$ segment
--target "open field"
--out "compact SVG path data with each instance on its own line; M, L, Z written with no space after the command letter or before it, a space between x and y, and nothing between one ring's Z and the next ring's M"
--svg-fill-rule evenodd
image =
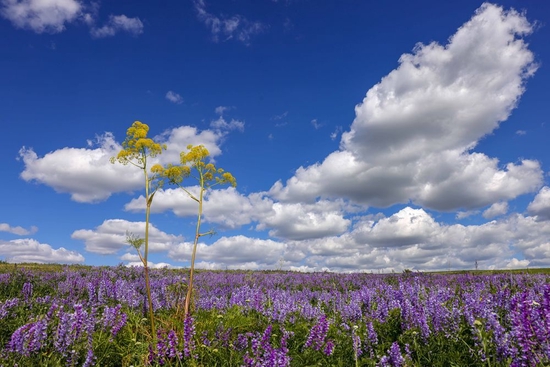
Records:
M197 273L192 316L185 319L181 310L186 290L186 273L181 270L158 269L150 272L157 336L150 333L143 272L141 268L71 266L1 263L0 268L0 366L13 366L330 366L544 366L550 364L550 269L532 269L516 271L472 271L448 273L358 274L222 271L201 271Z

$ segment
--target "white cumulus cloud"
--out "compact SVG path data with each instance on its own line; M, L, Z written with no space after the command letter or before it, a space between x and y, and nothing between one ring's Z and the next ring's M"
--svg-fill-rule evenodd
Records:
M362 103L356 106L356 117L349 130L342 135L340 150L330 154L323 162L300 168L285 184L278 182L271 188L271 194L277 199L291 202L307 200L311 202L318 197L345 197L357 202L383 207L410 202L426 207L443 211L462 209L471 210L514 198L537 190L542 185L542 171L538 162L531 160L505 164L482 153L473 151L480 139L494 131L511 113L525 89L526 79L534 74L537 67L533 55L522 38L532 32L532 27L523 15L513 10L506 11L500 7L486 3L477 10L475 15L454 34L446 45L435 43L417 45L411 54L403 54L399 60L399 66L368 91Z
M122 148L111 133L105 133L94 142L88 141L89 148L73 148L67 147L48 153L41 157L31 148L22 147L19 154L25 166L20 178L28 182L38 182L53 188L57 192L70 194L72 200L79 202L92 203L104 201L110 197L113 193L130 191L143 188L143 173L131 165L111 164L110 158L117 155ZM154 159L149 160L149 167L156 163L165 164L169 163L178 164L180 160L180 152L187 151L187 145L204 145L209 151L212 158L221 154L220 143L227 132L208 130L198 131L195 127L185 126L180 126L164 132L153 138L157 141L167 144L168 149Z
M41 243L33 239L15 239L17 240L5 241L0 240L0 256L4 257L7 262L14 263L20 263L24 262L35 263L64 263L68 264L83 263L85 259L79 252L68 250L62 247L55 249L50 246L51 245Z

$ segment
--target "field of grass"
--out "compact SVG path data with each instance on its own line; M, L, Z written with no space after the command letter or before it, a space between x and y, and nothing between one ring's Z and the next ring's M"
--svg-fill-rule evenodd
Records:
M550 269L528 269L516 271L472 271L441 273L366 274L298 273L275 271L199 271L196 275L196 291L192 300L192 315L184 318L182 308L186 292L187 273L181 270L156 269L151 272L151 285L157 336L150 333L143 270L138 268L74 266L0 263L0 366L343 366L546 366L550 364Z

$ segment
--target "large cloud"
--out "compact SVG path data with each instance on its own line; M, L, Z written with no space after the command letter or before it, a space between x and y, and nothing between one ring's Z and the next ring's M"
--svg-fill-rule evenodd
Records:
M26 181L35 181L51 187L58 192L71 194L71 199L78 202L96 202L105 200L114 192L127 191L138 188L141 180L140 172L132 167L111 164L109 158L117 154L121 147L114 139L112 134L108 133L98 139L98 145L94 148L63 148L49 153L39 158L32 148L22 148L19 153L26 167L20 176Z
M77 0L1 0L0 4L1 6L0 11L3 16L11 21L16 27L33 30L37 33L57 33L62 32L65 28L65 24L76 20L81 14L83 7L82 2Z
M0 240L0 256L4 257L7 262L14 263L28 262L41 263L83 263L85 259L80 253L68 250L62 247L55 249L49 245L40 243L33 239L15 239L17 240L5 241Z
M73 201L90 203L104 201L113 193L131 191L143 187L143 172L130 165L110 164L110 158L116 155L122 148L110 132L98 137L96 146L89 140L87 148L72 148L68 147L56 150L40 158L32 148L22 148L19 153L25 165L20 177L27 181L32 181L44 184L61 193L69 193ZM198 131L195 127L181 126L167 131L154 138L167 144L168 150L149 162L149 167L158 162L163 164L170 163L179 163L180 151L185 151L188 144L198 145L202 144L208 149L213 159L221 153L220 144L227 131L222 129Z
M145 222L132 222L121 219L110 219L105 221L94 230L82 229L74 231L71 237L74 239L84 241L86 251L101 254L114 254L123 249L131 248L126 240L128 233L142 237L145 230ZM183 241L183 237L168 234L158 229L152 224L149 225L149 252L159 252L166 251L172 246Z
M385 206L412 201L420 205L439 210L472 209L511 199L538 189L542 183L542 172L537 161L526 160L500 168L499 161L484 154L472 152L479 140L496 129L511 114L524 90L524 81L536 71L536 65L532 53L520 37L531 33L532 27L522 14L486 3L477 10L473 18L459 29L444 47L434 42L428 45L418 44L412 54L403 54L399 61L400 65L369 90L362 103L356 106L356 117L349 131L342 135L341 150L331 154L321 163L298 169L293 177L284 184L277 182L270 191L276 198L286 201L314 200L318 197L346 197L358 202L379 206Z

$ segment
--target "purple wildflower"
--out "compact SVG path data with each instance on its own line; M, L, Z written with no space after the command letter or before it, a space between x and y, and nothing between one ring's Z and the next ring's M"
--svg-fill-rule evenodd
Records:
M193 353L195 349L195 344L194 340L195 332L194 320L191 316L187 316L184 322L184 353L185 357L198 358Z
M322 348L325 342L325 339L327 335L329 327L329 322L324 314L322 315L319 320L317 324L314 325L311 329L308 337L304 345L304 349L310 347L318 352Z
M334 343L332 340L328 340L325 345L325 349L324 347L323 352L326 356L331 356L334 351L335 344Z
M7 347L7 351L18 353L24 356L30 356L31 354L40 350L47 340L47 321L43 319L38 321L26 324L17 329L12 335Z
M263 334L256 333L255 337L251 340L252 348L252 355L247 352L244 357L244 367L289 367L291 359L288 355L287 340L294 334L283 329L283 335L281 339L280 347L276 348L271 345L270 341L272 334L272 325L269 325L266 329Z

